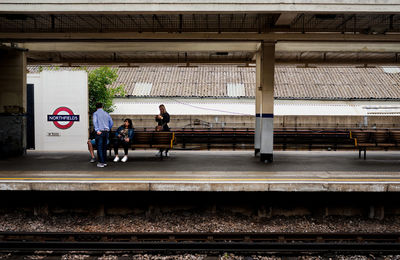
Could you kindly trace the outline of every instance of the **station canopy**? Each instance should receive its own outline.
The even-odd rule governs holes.
[[[390,64],[398,63],[400,48],[398,44],[400,37],[400,4],[395,0],[379,0],[373,1],[353,0],[345,1],[323,0],[241,1],[232,0],[196,1],[159,0],[155,1],[101,0],[97,1],[81,0],[68,1],[60,0],[5,0],[0,3],[0,44],[28,50],[27,55],[29,64],[63,63],[68,64],[98,64],[103,63],[131,65],[141,63],[238,63],[247,64],[255,62],[255,53],[259,50],[261,42],[276,42],[276,63],[304,63],[308,64],[329,63],[347,64],[358,63],[367,64],[371,63]]]

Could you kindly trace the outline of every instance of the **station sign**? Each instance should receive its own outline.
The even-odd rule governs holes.
[[[47,115],[47,121],[53,122],[53,123],[57,128],[65,130],[66,129],[70,128],[74,123],[74,122],[79,121],[79,115],[75,115],[71,109],[67,107],[63,106],[58,108],[51,115]]]

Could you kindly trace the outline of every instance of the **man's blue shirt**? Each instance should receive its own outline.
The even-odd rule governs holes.
[[[111,116],[101,108],[100,107],[93,115],[93,122],[94,128],[96,132],[99,131],[107,130],[110,131],[113,125],[113,122]]]

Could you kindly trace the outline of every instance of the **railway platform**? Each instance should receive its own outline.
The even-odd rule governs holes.
[[[48,152],[28,151],[24,157],[0,159],[0,190],[39,191],[219,191],[223,192],[234,191],[269,191],[292,192],[395,192],[400,191],[400,151],[371,151],[367,160],[359,160],[357,151],[275,151],[274,156],[274,162],[270,164],[259,163],[259,157],[254,157],[253,151],[188,151],[174,150],[170,152],[170,157],[163,160],[155,157],[155,151],[130,150],[128,163],[116,163],[110,162],[106,168],[97,168],[95,164],[89,162],[88,152]]]

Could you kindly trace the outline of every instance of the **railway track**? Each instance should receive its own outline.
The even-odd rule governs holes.
[[[229,252],[274,254],[278,255],[291,254],[390,254],[400,254],[400,233],[378,233],[374,234],[360,233],[272,233],[33,233],[11,232],[0,232],[0,252],[17,253],[33,253],[39,251],[45,251],[54,253],[75,251],[94,252],[121,251],[135,253],[222,253]]]

